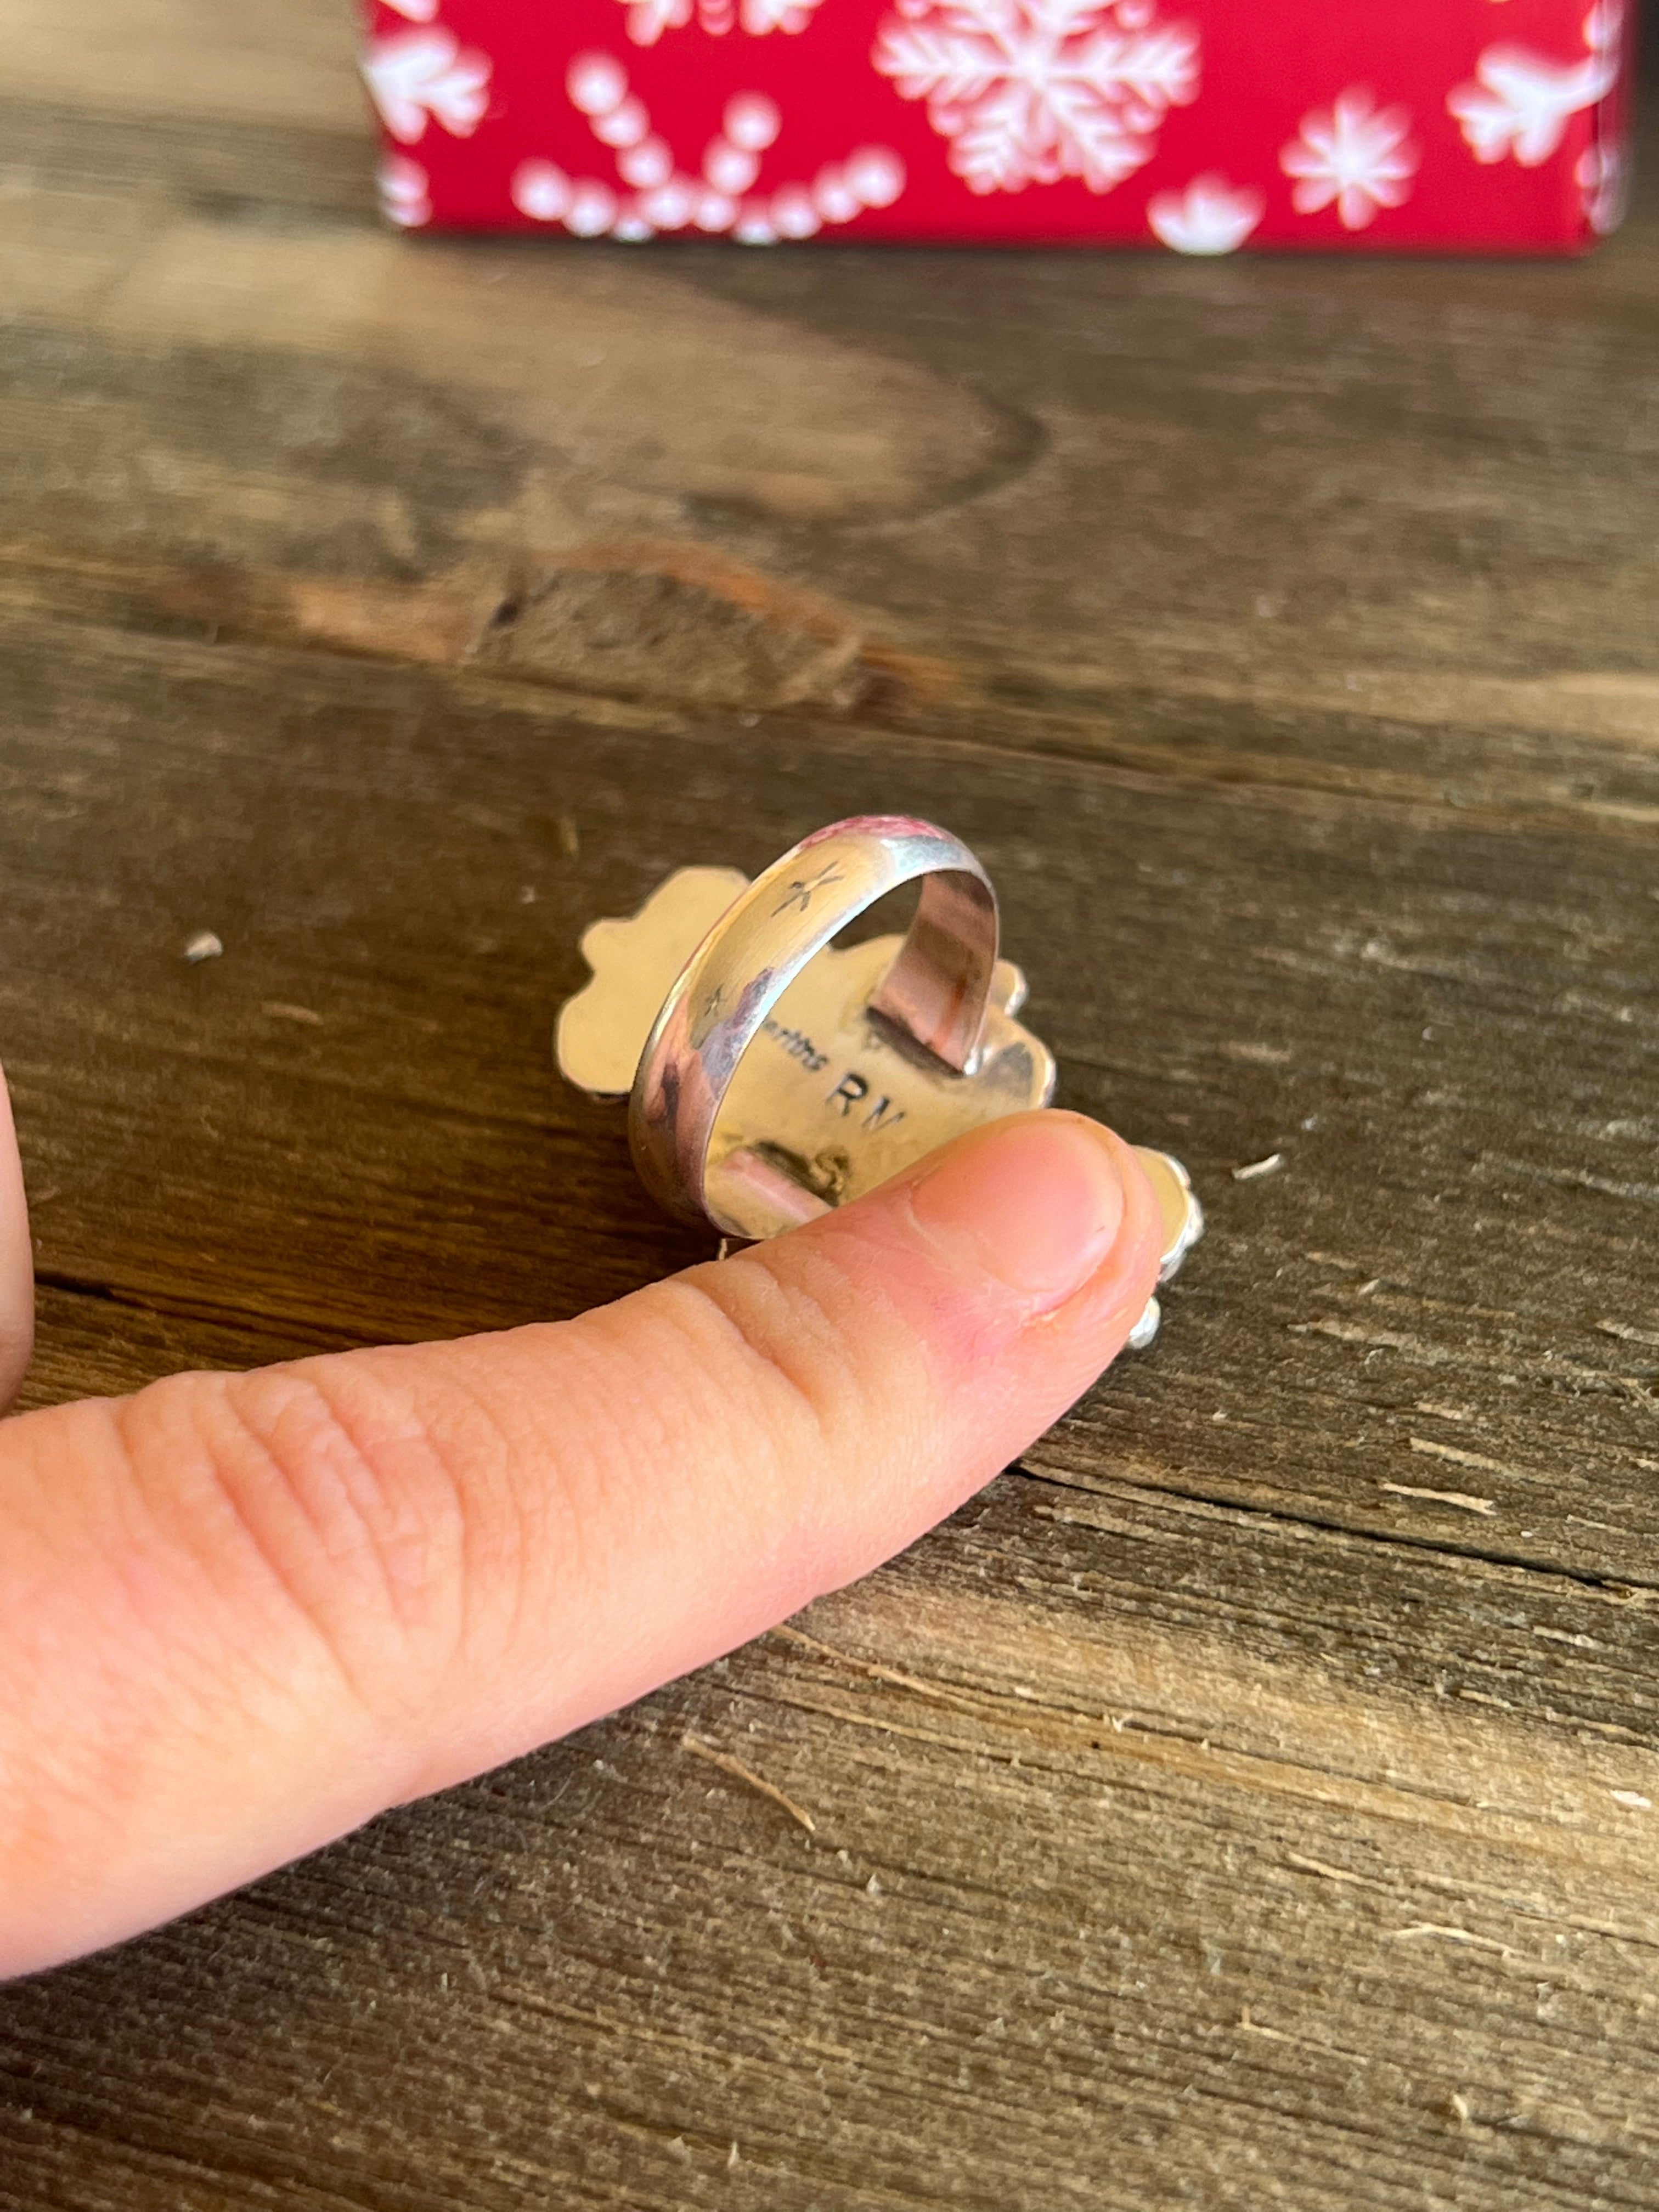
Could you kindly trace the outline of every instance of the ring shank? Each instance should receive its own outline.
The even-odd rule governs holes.
[[[862,817],[833,824],[804,841],[763,872],[722,916],[687,963],[665,1002],[640,1060],[629,1105],[629,1140],[641,1178],[659,1202],[681,1218],[735,1231],[709,1205],[707,1180],[709,1151],[724,1097],[738,1066],[779,996],[803,968],[855,918],[890,890],[921,878],[922,896],[905,942],[871,1003],[873,1009],[939,1063],[961,1074],[973,1071],[998,955],[998,908],[990,880],[969,849],[944,830],[909,817]]]
[[[998,931],[994,896],[986,878],[951,868],[923,878],[920,903],[903,945],[872,1000],[872,1007],[957,1073],[971,1073],[981,1032],[991,975],[997,957]]]

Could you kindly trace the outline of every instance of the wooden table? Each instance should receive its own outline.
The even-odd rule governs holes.
[[[0,167],[0,1046],[15,1083],[40,1246],[39,1403],[168,1372],[574,1312],[694,1256],[635,1186],[618,1120],[552,1079],[547,1038],[582,928],[688,859],[754,866],[839,813],[912,809],[950,823],[988,859],[1068,1101],[1188,1160],[1212,1218],[1152,1356],[1117,1369],[1024,1463],[891,1569],[612,1722],[370,1831],[145,1942],[0,1993],[0,2203],[6,2210],[1064,2212],[1064,2208],[1570,2208],[1659,2204],[1659,204],[1585,264],[1522,266],[417,243],[381,234],[336,0],[241,12],[200,0],[9,0]]]

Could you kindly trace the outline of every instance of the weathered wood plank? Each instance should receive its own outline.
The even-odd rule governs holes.
[[[63,602],[127,581],[137,598],[216,619],[237,578],[252,621],[360,630],[396,658],[443,588],[470,606],[478,574],[540,574],[629,534],[690,541],[826,594],[866,642],[886,713],[1065,750],[1104,743],[1168,767],[1167,714],[1209,702],[1212,750],[1247,775],[1357,775],[1411,796],[1485,785],[1651,825],[1629,786],[1659,736],[1655,642],[1656,222],[1580,268],[1193,266],[1131,258],[978,261],[837,252],[736,260],[712,248],[653,252],[398,240],[337,220],[260,224],[160,187],[139,196],[46,178],[3,203],[12,464],[0,490],[4,574]],[[678,626],[633,684],[668,699],[700,696],[697,641]],[[352,613],[337,595],[353,580],[395,583],[414,597]],[[580,641],[542,674],[607,690]]]
[[[1449,1707],[1431,1733],[1413,1701],[1348,1696],[1316,1666],[1240,1655],[1235,1626],[1205,1647],[1168,1589],[1140,1584],[1084,1517],[1060,1528],[1036,1486],[1008,1484],[896,1569],[725,1667],[503,1775],[381,1823],[368,1835],[125,1954],[6,1994],[0,2012],[27,2055],[4,2126],[18,2157],[9,2207],[69,2182],[64,2203],[505,2205],[545,2201],[642,2208],[1208,2204],[1553,2206],[1650,2202],[1654,2182],[1652,1859],[1611,1789],[1627,1769],[1594,1747],[1569,1766],[1488,1713]],[[1015,1557],[1092,1584],[1042,1626],[1003,1582]],[[688,1729],[812,1811],[810,1836],[765,1796],[684,1747]]]
[[[752,728],[625,713],[602,727],[476,678],[22,623],[11,635],[6,1007],[25,1142],[47,1188],[42,1262],[58,1274],[172,1297],[180,1279],[201,1285],[202,1306],[392,1337],[502,1323],[616,1291],[691,1249],[635,1194],[617,1121],[554,1085],[544,1054],[552,1008],[581,974],[574,941],[594,913],[624,909],[685,858],[757,863],[838,808],[911,808],[946,817],[984,852],[1007,899],[1008,942],[1032,974],[1034,1018],[1060,1054],[1066,1097],[1189,1158],[1216,1224],[1158,1359],[1127,1371],[1042,1449],[1058,1468],[1107,1466],[1185,1491],[1632,1583],[1656,1580],[1659,1324],[1646,1237],[1654,1207],[1655,886],[1645,843],[1585,825],[1506,823],[1350,795],[1149,779],[1097,761],[975,757],[916,738],[763,719]],[[179,950],[204,926],[225,939],[226,959],[192,969]],[[29,946],[53,946],[54,991],[42,1002]],[[1278,1153],[1280,1172],[1236,1183],[1231,1170]]]
[[[1650,1488],[1639,1340],[1597,1334],[1596,1320],[1645,1312],[1639,1091],[1651,1054],[1646,848],[1602,824],[1492,823],[1372,796],[1166,781],[1097,760],[1004,757],[871,728],[564,709],[475,677],[41,623],[8,636],[6,1021],[56,1316],[119,1296],[112,1349],[80,1370],[49,1348],[45,1388],[127,1381],[185,1362],[523,1318],[625,1286],[684,1251],[636,1194],[615,1125],[553,1088],[544,1035],[582,921],[690,851],[754,863],[836,805],[913,805],[951,817],[988,853],[1075,1098],[1188,1151],[1218,1218],[1154,1362],[1120,1371],[1036,1458],[1086,1495],[1015,1486],[808,1632],[853,1667],[793,1642],[737,1662],[735,1708],[717,1676],[135,1950],[5,1998],[14,2203],[890,2203],[1249,2201],[1265,2172],[1287,2203],[1417,2203],[1429,2173],[1475,2206],[1646,2191],[1653,2160],[1640,2120],[1650,1952],[1652,1712]],[[811,1808],[835,1860],[800,1890],[802,1831],[676,1746],[686,1726]],[[1494,1495],[1492,1517],[1382,1491],[1387,1481]],[[276,2008],[281,2046],[231,2057],[232,2026]],[[1420,1434],[1504,1463],[1479,1471],[1411,1453]],[[204,923],[226,938],[223,961],[187,969],[183,938]],[[597,1805],[592,1759],[646,1784]],[[501,1922],[460,1887],[526,1885]],[[1230,1167],[1283,1148],[1282,1175],[1234,1186]],[[1593,1955],[1562,1990],[1555,1936]]]
[[[351,10],[323,0],[300,0],[276,14],[223,10],[206,0],[7,0],[7,82],[8,92],[95,112],[102,109],[143,118],[192,116],[221,125],[264,123],[295,129],[320,126],[367,135],[368,112],[353,64],[355,30]]]

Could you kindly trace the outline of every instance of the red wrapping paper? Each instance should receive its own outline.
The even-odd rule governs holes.
[[[659,236],[723,237],[750,244],[846,239],[1000,243],[1114,242],[1212,255],[1247,247],[1523,252],[1576,251],[1616,226],[1625,201],[1631,24],[1619,0],[372,0],[366,26],[363,71],[386,136],[380,183],[387,216],[401,227],[532,231],[636,240]]]

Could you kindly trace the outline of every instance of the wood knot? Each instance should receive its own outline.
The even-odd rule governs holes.
[[[521,680],[602,694],[759,710],[804,706],[843,710],[858,703],[869,682],[861,661],[863,631],[851,614],[822,595],[783,583],[693,542],[632,540],[584,546],[514,580],[471,649],[472,664]]]

